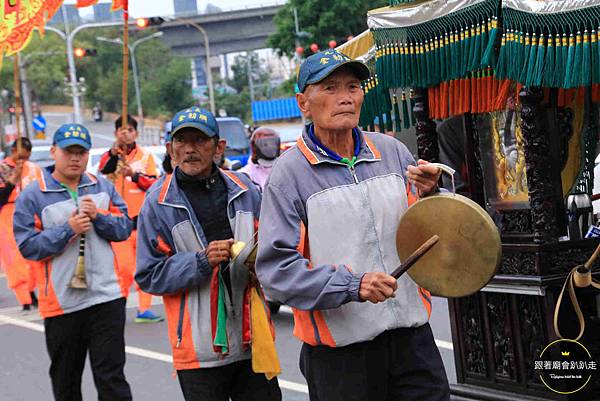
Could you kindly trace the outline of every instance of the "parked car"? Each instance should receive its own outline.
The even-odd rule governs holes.
[[[50,149],[52,145],[52,141],[46,139],[42,140],[34,139],[31,140],[32,146],[32,151],[31,156],[29,160],[34,163],[43,168],[48,166],[54,164],[54,160],[51,157],[50,153]]]
[[[227,144],[225,152],[225,157],[233,162],[237,160],[240,162],[242,167],[247,164],[250,153],[250,142],[245,131],[244,125],[240,119],[235,117],[219,117],[216,118],[219,128],[219,133],[221,138],[226,140]]]

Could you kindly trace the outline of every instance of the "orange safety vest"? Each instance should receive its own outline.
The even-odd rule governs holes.
[[[41,176],[42,172],[40,168],[32,162],[26,161],[23,166],[20,183],[12,191],[6,204],[3,205],[0,210],[0,263],[6,270],[7,279],[9,288],[13,289],[24,283],[29,283],[32,279],[29,273],[28,262],[22,257],[15,240],[13,232],[13,217],[16,199],[22,190],[28,185],[37,180]],[[1,162],[15,168],[15,163],[11,158],[6,158]]]
[[[131,177],[124,177],[120,172],[120,162],[116,172],[108,176],[114,184],[118,192],[127,204],[129,216],[133,218],[138,215],[142,206],[145,197],[145,193],[136,183],[132,181]],[[143,148],[136,144],[136,146],[126,157],[126,161],[130,166],[134,172],[138,172],[150,176],[158,176],[158,171],[152,154]]]

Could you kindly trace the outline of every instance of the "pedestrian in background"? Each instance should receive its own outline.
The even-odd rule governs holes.
[[[135,319],[135,323],[153,323],[162,321],[164,317],[154,314],[151,309],[152,296],[142,291],[134,280],[136,265],[136,256],[137,218],[147,191],[157,179],[158,171],[152,154],[135,142],[138,136],[137,121],[129,115],[125,124],[120,116],[115,122],[115,134],[116,140],[111,149],[102,156],[98,170],[114,184],[119,194],[125,201],[134,224],[134,228],[130,237],[125,241],[112,244],[116,251],[123,296],[128,297],[131,285],[135,285],[138,296],[138,311]]]
[[[35,275],[27,260],[22,257],[15,240],[13,232],[13,217],[16,200],[21,191],[41,175],[40,167],[29,161],[32,149],[32,144],[28,138],[22,136],[20,148],[15,140],[10,147],[10,155],[0,162],[0,263],[5,269],[8,287],[13,291],[24,311],[30,310],[32,306],[37,306],[38,302],[35,292]]]
[[[281,150],[281,140],[277,132],[269,128],[258,127],[252,134],[250,142],[252,154],[247,164],[238,171],[246,174],[263,190],[272,168],[275,161],[280,154]]]

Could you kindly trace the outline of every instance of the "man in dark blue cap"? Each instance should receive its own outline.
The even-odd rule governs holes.
[[[174,172],[158,181],[148,193],[138,219],[137,262],[136,280],[141,288],[148,293],[163,296],[173,354],[173,361],[185,399],[214,401],[235,400],[258,401],[281,401],[281,393],[276,378],[267,379],[266,375],[253,370],[252,342],[254,333],[250,324],[249,294],[255,284],[244,262],[255,242],[261,199],[259,190],[245,174],[219,169],[215,163],[224,152],[226,143],[219,136],[219,129],[214,116],[208,110],[192,107],[181,111],[173,117],[169,151],[175,166]],[[234,241],[243,241],[247,245],[239,256],[231,260],[230,248]]]
[[[303,343],[300,359],[300,367],[307,381],[311,401],[372,401],[391,400],[418,401],[449,400],[449,388],[443,365],[428,322],[431,311],[431,296],[406,274],[397,280],[389,274],[401,264],[396,249],[396,228],[413,195],[412,185],[421,197],[436,191],[440,172],[421,159],[417,164],[406,147],[398,141],[386,135],[364,132],[357,126],[364,97],[360,82],[370,76],[365,65],[333,50],[313,54],[303,62],[299,70],[297,102],[304,115],[310,120],[296,146],[281,155],[275,163],[264,192],[256,271],[266,293],[271,299],[294,307],[295,334]]]
[[[17,199],[13,223],[14,234],[21,253],[27,259],[33,261],[39,290],[39,311],[44,320],[47,349],[51,360],[50,375],[55,400],[82,400],[81,379],[88,351],[99,400],[131,400],[131,392],[124,375],[125,353],[124,336],[125,314],[125,301],[119,285],[111,242],[123,241],[129,237],[133,224],[127,214],[127,207],[111,183],[101,177],[85,173],[92,139],[87,128],[78,124],[65,124],[55,132],[50,152],[56,164],[45,169],[34,183],[30,184]]]

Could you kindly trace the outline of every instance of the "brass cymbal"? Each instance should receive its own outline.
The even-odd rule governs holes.
[[[447,297],[461,297],[475,293],[485,286],[497,272],[501,257],[501,242],[497,228],[485,210],[468,198],[457,194],[439,193],[419,200],[410,207],[402,217],[397,230],[397,249],[400,260],[403,261],[423,243],[435,234],[439,236],[439,243],[409,269],[408,273],[415,282],[435,295]]]

